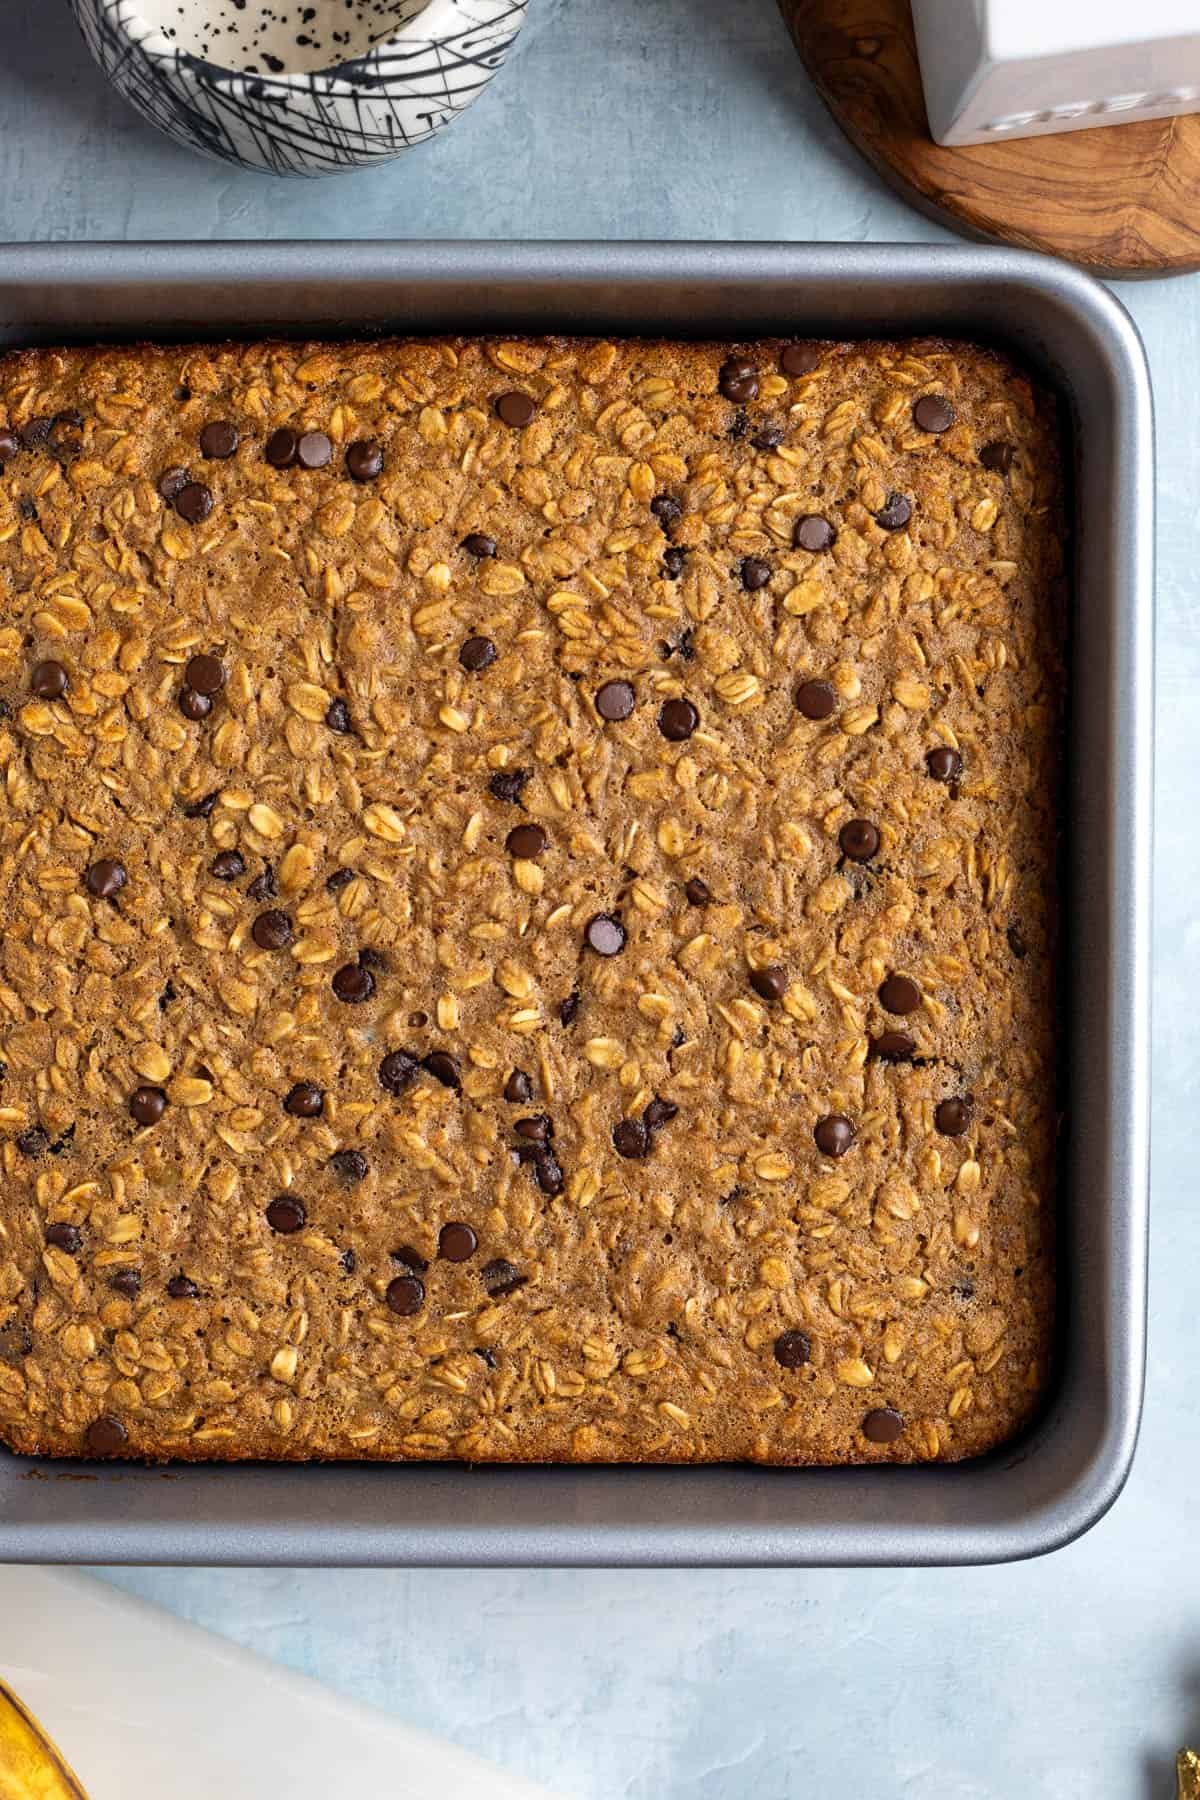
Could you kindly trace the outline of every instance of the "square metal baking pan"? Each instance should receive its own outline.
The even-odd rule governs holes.
[[[1067,1082],[1061,1246],[1063,1333],[1059,1374],[1045,1415],[1019,1444],[973,1463],[944,1467],[787,1470],[746,1467],[178,1466],[166,1470],[25,1461],[0,1450],[0,1560],[343,1564],[920,1564],[996,1561],[1047,1551],[1071,1540],[1099,1518],[1122,1488],[1136,1444],[1144,1366],[1148,1152],[1148,975],[1151,845],[1153,463],[1151,399],[1144,354],[1129,316],[1099,285],[1067,266],[1020,252],[968,247],[649,244],[321,244],[14,246],[0,249],[0,343],[517,329],[716,336],[943,333],[1007,344],[1055,385],[1067,403],[1074,457],[1075,558],[1063,1029]]]

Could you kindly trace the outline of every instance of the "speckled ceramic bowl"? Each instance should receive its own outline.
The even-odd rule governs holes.
[[[154,124],[182,144],[209,156],[280,174],[327,174],[392,158],[433,135],[470,105],[503,63],[524,19],[528,0],[398,0],[396,27],[361,55],[327,68],[245,72],[226,68],[173,44],[165,32],[140,16],[136,0],[70,0],[86,41],[110,81]]]

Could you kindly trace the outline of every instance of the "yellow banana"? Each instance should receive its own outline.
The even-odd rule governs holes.
[[[85,1791],[56,1748],[17,1698],[4,1684],[0,1682],[0,1800],[88,1800]]]

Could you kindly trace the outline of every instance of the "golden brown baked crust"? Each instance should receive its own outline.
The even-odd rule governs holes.
[[[1054,914],[1062,531],[1053,404],[999,355],[955,343],[736,345],[548,340],[36,351],[0,359],[0,785],[0,1435],[19,1451],[148,1457],[839,1462],[961,1458],[996,1444],[1027,1419],[1045,1385],[1053,1315]],[[241,438],[234,454],[202,455],[202,429],[229,421]],[[317,435],[275,467],[264,446],[290,429]],[[317,1117],[284,1107],[301,1083],[321,1090]],[[504,1098],[514,1068],[530,1077],[527,1103]]]

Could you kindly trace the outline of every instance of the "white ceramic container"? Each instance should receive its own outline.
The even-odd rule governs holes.
[[[392,158],[429,138],[468,108],[501,66],[523,22],[528,0],[392,0],[394,19],[385,37],[372,43],[367,35],[350,42],[348,59],[313,68],[311,51],[294,47],[290,63],[277,56],[256,59],[254,68],[227,67],[181,42],[164,28],[162,0],[152,0],[143,14],[136,0],[70,0],[86,41],[112,84],[155,125],[185,146],[216,158],[282,174],[323,175]]]
[[[999,0],[911,0],[930,129],[937,143],[958,145],[1053,133],[1200,110],[1200,4],[1195,0]]]

